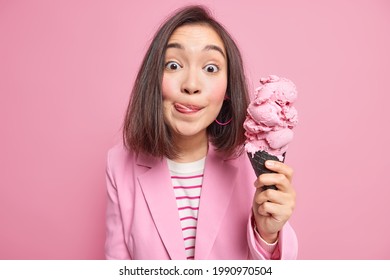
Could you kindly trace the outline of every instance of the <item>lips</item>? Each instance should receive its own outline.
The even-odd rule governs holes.
[[[201,110],[202,108],[198,106],[194,105],[188,104],[175,103],[174,106],[177,111],[184,114],[190,114],[195,113]]]

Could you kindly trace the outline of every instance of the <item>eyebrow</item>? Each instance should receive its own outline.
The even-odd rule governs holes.
[[[207,51],[212,50],[218,51],[225,59],[226,57],[223,51],[220,47],[216,45],[210,44],[211,45],[206,45],[203,49],[203,51]],[[175,48],[183,50],[185,49],[181,44],[177,43],[169,43],[166,48]]]

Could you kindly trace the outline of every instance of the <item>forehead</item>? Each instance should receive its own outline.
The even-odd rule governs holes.
[[[170,43],[179,42],[189,44],[193,44],[195,43],[201,45],[206,45],[210,44],[217,45],[225,51],[225,47],[223,42],[221,38],[218,34],[213,28],[206,24],[187,24],[177,28],[172,34],[168,40],[168,44]]]

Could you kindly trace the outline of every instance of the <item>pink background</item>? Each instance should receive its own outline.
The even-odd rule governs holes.
[[[135,1],[11,1],[1,0],[0,5],[0,183],[0,259],[100,259],[104,257],[105,163],[107,149],[121,140],[121,122],[135,75],[149,41],[164,17],[176,8],[193,1]],[[298,234],[300,245],[299,259],[390,259],[390,212],[389,155],[389,144],[390,62],[390,5],[386,0],[346,1],[237,1],[212,0],[195,2],[207,4],[237,40],[244,56],[250,86],[257,86],[260,76],[275,74],[293,79],[299,90],[298,108],[300,117],[295,139],[289,149],[286,160],[295,170],[294,181],[298,196],[297,207],[291,222]]]

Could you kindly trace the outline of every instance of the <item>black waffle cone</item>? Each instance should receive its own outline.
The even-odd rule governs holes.
[[[277,173],[265,167],[265,161],[269,160],[280,161],[278,157],[271,155],[264,151],[257,151],[252,157],[252,153],[247,153],[253,168],[257,177],[265,173]],[[262,188],[263,190],[272,189],[277,190],[277,187],[273,185],[269,186],[263,186]],[[284,162],[285,154],[284,152],[283,157],[283,161],[281,162]]]

